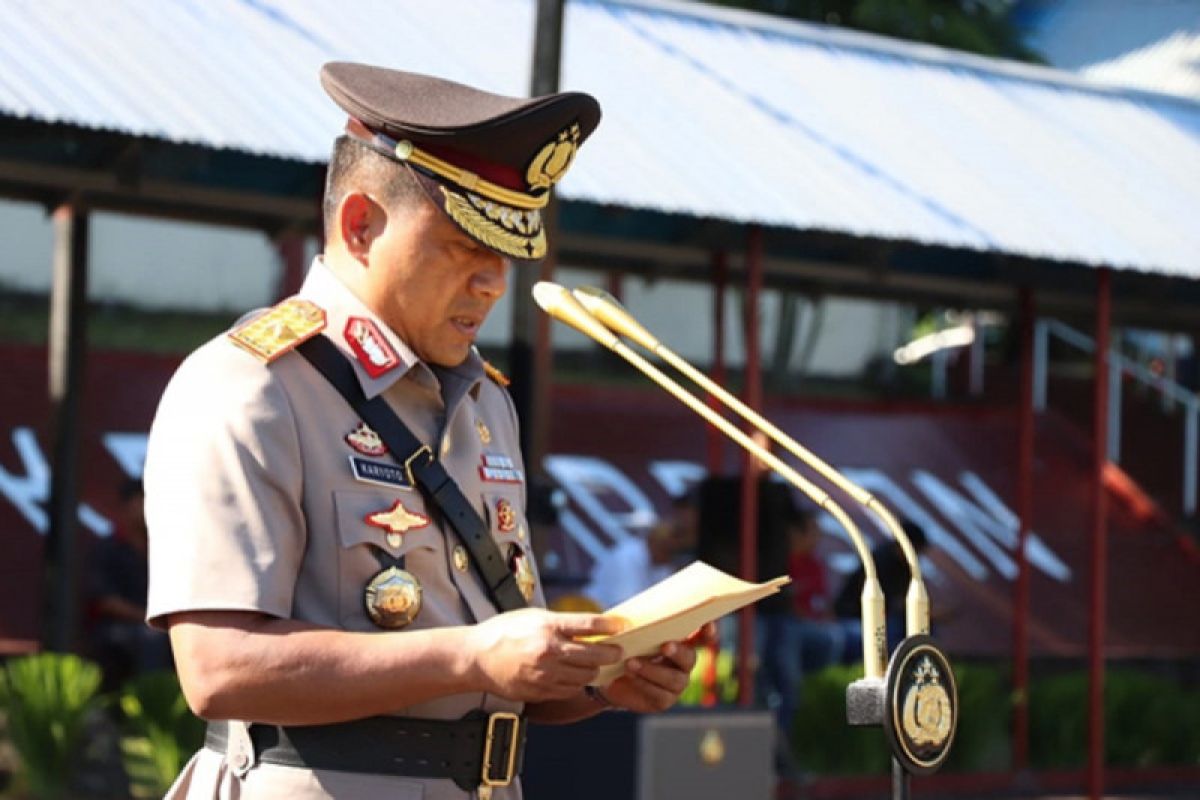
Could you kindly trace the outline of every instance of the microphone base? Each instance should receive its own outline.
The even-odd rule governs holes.
[[[878,726],[883,725],[885,700],[885,681],[880,678],[862,678],[848,685],[846,691],[847,723],[852,726]]]

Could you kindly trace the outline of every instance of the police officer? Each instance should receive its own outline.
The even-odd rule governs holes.
[[[540,210],[601,116],[596,100],[579,92],[516,100],[425,76],[347,63],[325,65],[321,84],[350,118],[331,158],[324,205],[326,243],[298,295],[246,319],[187,358],[167,388],[152,427],[146,469],[150,554],[149,621],[169,630],[186,699],[210,724],[205,746],[187,765],[169,796],[225,798],[516,798],[526,721],[558,723],[582,719],[610,707],[656,712],[674,704],[694,663],[693,642],[670,642],[655,658],[629,659],[622,676],[600,691],[587,689],[599,666],[621,661],[620,648],[580,638],[617,632],[617,623],[599,615],[546,612],[525,518],[525,471],[518,448],[517,420],[502,377],[482,361],[472,344],[490,309],[504,292],[510,262],[540,259],[547,248]]]

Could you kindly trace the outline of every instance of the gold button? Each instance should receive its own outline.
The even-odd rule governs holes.
[[[467,552],[462,545],[456,545],[452,554],[453,562],[456,569],[461,572],[466,572],[469,561]]]

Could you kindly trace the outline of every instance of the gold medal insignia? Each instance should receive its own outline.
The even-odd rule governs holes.
[[[496,504],[497,530],[502,533],[508,533],[513,531],[516,527],[516,514],[510,501],[502,498]]]
[[[414,576],[405,570],[392,566],[381,571],[374,576],[365,588],[364,601],[368,615],[374,624],[385,629],[398,629],[407,626],[418,614],[422,604],[422,587]]]
[[[519,590],[527,602],[532,600],[537,583],[536,575],[533,569],[530,558],[520,547],[513,545],[510,551],[509,562],[510,571],[514,574],[515,580]]]
[[[467,551],[462,545],[456,545],[452,552],[452,558],[455,569],[460,572],[464,572],[468,569],[469,561]]]
[[[386,454],[388,450],[377,433],[361,421],[354,431],[346,435],[345,440],[348,445],[356,451],[366,456],[381,456]]]
[[[905,693],[901,718],[904,732],[913,745],[920,747],[932,746],[937,747],[944,745],[952,727],[953,720],[949,695],[941,683],[941,678],[937,668],[928,657],[924,657],[914,670],[912,683]]]
[[[265,363],[270,363],[320,332],[326,325],[325,311],[310,301],[292,297],[236,327],[227,334],[234,344],[258,358]]]
[[[397,500],[390,508],[368,515],[363,519],[367,524],[385,530],[389,546],[396,548],[400,547],[403,540],[402,535],[408,531],[422,528],[429,524],[429,519],[422,514],[410,511],[405,507],[402,500]]]
[[[492,440],[492,436],[490,431],[486,424],[480,419],[476,419],[476,427],[480,441],[484,445],[490,444]]]

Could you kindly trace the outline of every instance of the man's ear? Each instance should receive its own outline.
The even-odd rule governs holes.
[[[339,233],[346,250],[357,260],[366,265],[369,249],[380,222],[378,217],[382,212],[382,208],[363,192],[348,192],[339,203],[338,214]]]

